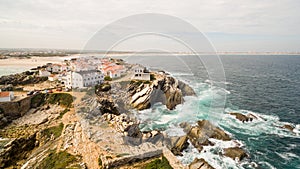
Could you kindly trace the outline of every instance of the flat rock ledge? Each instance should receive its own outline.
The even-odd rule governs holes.
[[[194,161],[189,165],[189,169],[214,169],[211,165],[206,162],[203,158],[198,159],[197,157],[195,160],[194,158]]]

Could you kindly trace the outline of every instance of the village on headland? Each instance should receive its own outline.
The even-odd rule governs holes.
[[[144,131],[140,130],[141,121],[135,117],[135,111],[150,109],[155,103],[161,103],[169,110],[175,109],[177,105],[184,103],[184,97],[189,96],[194,97],[196,94],[192,87],[177,79],[162,70],[153,71],[139,64],[131,64],[121,59],[90,56],[65,59],[59,63],[48,63],[24,72],[0,77],[0,168],[50,168],[145,168],[149,169],[160,168],[214,169],[213,165],[201,158],[196,158],[190,163],[183,165],[176,156],[183,156],[183,152],[191,145],[196,148],[199,153],[203,152],[205,146],[210,146],[215,144],[214,140],[222,140],[230,143],[232,147],[226,147],[216,153],[232,160],[237,163],[244,159],[248,159],[250,155],[245,151],[240,143],[235,140],[225,131],[206,120],[200,120],[193,124],[183,122],[179,124],[185,134],[178,136],[170,136],[162,130],[155,129]],[[244,123],[261,118],[251,114],[244,115],[237,113],[229,113]],[[291,130],[289,125],[282,127]]]
[[[91,56],[92,57],[86,57],[72,58],[68,60],[65,60],[61,63],[51,63],[31,69],[27,78],[33,77],[34,75],[43,80],[47,79],[43,85],[32,85],[30,84],[24,87],[24,91],[28,90],[27,91],[27,95],[35,94],[41,92],[51,93],[54,91],[63,91],[67,92],[73,89],[80,89],[94,86],[102,83],[105,81],[113,81],[117,79],[136,80],[141,80],[150,81],[150,72],[144,66],[137,64],[132,65],[132,64],[125,63],[122,59],[104,58],[95,57]],[[10,88],[15,84],[4,78],[2,78],[2,82],[3,81],[1,87],[2,91],[1,90],[0,101],[12,101],[18,98],[24,97],[24,92],[16,92],[15,94],[11,91],[4,91]],[[18,80],[20,86],[23,86],[21,82]],[[13,81],[17,80],[17,79],[10,79]]]

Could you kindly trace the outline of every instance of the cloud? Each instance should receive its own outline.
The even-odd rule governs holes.
[[[292,36],[299,37],[300,31],[300,1],[292,0],[218,0],[214,1],[194,0],[187,1],[177,0],[166,0],[162,1],[156,0],[149,1],[133,0],[122,1],[118,0],[100,1],[66,0],[62,1],[58,0],[45,1],[41,0],[29,0],[25,1],[19,0],[0,0],[0,34],[1,38],[0,43],[1,47],[22,47],[24,38],[28,39],[28,33],[34,35],[32,41],[28,45],[34,47],[38,47],[39,42],[45,42],[49,48],[53,48],[69,46],[64,42],[71,38],[79,40],[76,42],[72,42],[73,48],[81,48],[88,39],[98,30],[102,27],[120,18],[131,15],[148,12],[168,14],[186,20],[204,32],[212,32],[239,35],[243,34],[242,38],[248,35],[263,36],[274,36],[276,41],[276,36],[280,36],[280,40],[286,41],[284,48],[288,48],[290,42],[288,37]],[[59,38],[62,42],[54,44],[47,43],[45,41],[52,41],[50,37]],[[221,43],[223,37],[218,38],[214,36],[216,42]],[[300,38],[292,41],[295,42],[300,42]],[[255,41],[252,48],[256,51]],[[247,44],[248,48],[251,49],[251,44]],[[290,50],[300,50],[294,47]],[[233,42],[236,37],[232,36]],[[283,39],[284,35],[288,39]],[[240,45],[237,41],[235,45]],[[223,44],[217,44],[219,47]]]

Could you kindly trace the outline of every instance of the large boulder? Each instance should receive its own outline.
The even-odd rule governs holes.
[[[117,107],[116,106],[113,101],[112,101],[107,98],[98,98],[98,103],[100,104],[99,108],[101,113],[103,114],[107,113],[116,115],[120,115],[120,112],[119,112]]]
[[[246,115],[239,113],[232,112],[228,114],[235,116],[235,118],[239,120],[244,123],[245,122],[249,122],[256,118],[258,118],[251,114]]]
[[[179,80],[178,83],[179,88],[181,91],[184,97],[185,96],[194,96],[197,94],[195,92],[190,86]]]
[[[203,158],[197,159],[199,158],[195,158],[193,162],[187,167],[190,169],[214,169],[211,165],[206,162]]]
[[[219,139],[220,140],[227,141],[231,140],[230,136],[221,129],[220,128],[215,126],[212,124],[207,120],[201,120],[197,122],[197,126],[189,127],[191,126],[185,125],[186,129],[185,127],[184,131],[188,130],[186,128],[190,128],[190,129],[187,133],[188,138],[194,146],[199,152],[202,151],[203,147],[203,146],[212,145],[212,144],[209,140],[209,138]],[[183,126],[184,126],[184,124],[180,125]]]
[[[246,152],[242,149],[238,147],[232,147],[228,148],[225,148],[224,151],[224,155],[231,158],[235,160],[237,159],[239,161],[248,156]]]
[[[288,130],[292,132],[294,132],[293,129],[294,131],[294,127],[292,125],[286,124],[280,127]]]
[[[171,151],[174,155],[178,155],[182,156],[182,153],[181,152],[188,147],[189,143],[188,142],[188,137],[186,136],[182,136],[180,137],[174,138],[172,142],[173,142],[173,148],[172,146]]]
[[[231,140],[230,136],[224,131],[218,127],[215,126],[207,120],[201,120],[197,122],[198,126],[202,129],[202,132],[206,133],[207,136],[211,138],[219,139],[220,140],[227,141]]]
[[[136,146],[136,145],[140,145],[142,142],[142,137],[143,135],[139,128],[138,124],[135,124],[131,125],[124,129],[124,132],[128,133],[127,134],[124,138],[125,143]]]
[[[108,83],[102,83],[104,84],[96,85],[95,87],[96,91],[94,92],[97,94],[99,94],[99,92],[107,92],[111,89],[111,85]]]

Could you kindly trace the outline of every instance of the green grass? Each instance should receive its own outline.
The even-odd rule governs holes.
[[[42,135],[48,137],[46,138],[51,138],[52,133],[54,137],[54,139],[58,138],[61,134],[64,126],[63,123],[60,123],[59,125],[51,127],[46,129],[41,132]]]
[[[58,117],[59,119],[63,117],[63,115],[69,111],[71,110],[67,108],[66,108],[61,112],[60,113]]]
[[[38,107],[44,104],[45,100],[45,94],[44,93],[40,93],[35,95],[31,98],[31,107]]]
[[[62,105],[66,107],[71,107],[72,101],[73,103],[73,99],[72,95],[71,95],[67,93],[52,93],[54,94],[50,94],[47,100],[50,104],[55,104],[59,103],[57,104]]]
[[[150,74],[150,81],[152,81],[156,80],[155,75],[154,74]]]
[[[116,157],[122,157],[130,155],[129,153],[123,153],[116,155]]]
[[[172,168],[169,163],[167,159],[163,156],[162,159],[157,159],[147,164],[146,163],[145,169],[172,169]]]
[[[10,142],[10,140],[1,140],[0,143],[0,149],[3,149],[6,144]]]
[[[106,81],[112,81],[112,78],[109,76],[105,76],[104,79]]]
[[[65,151],[61,151],[57,153],[56,154],[55,150],[52,150],[48,156],[42,160],[38,167],[36,168],[41,169],[62,169],[66,168],[75,162],[77,162],[78,161],[76,157],[76,156],[70,154]]]

